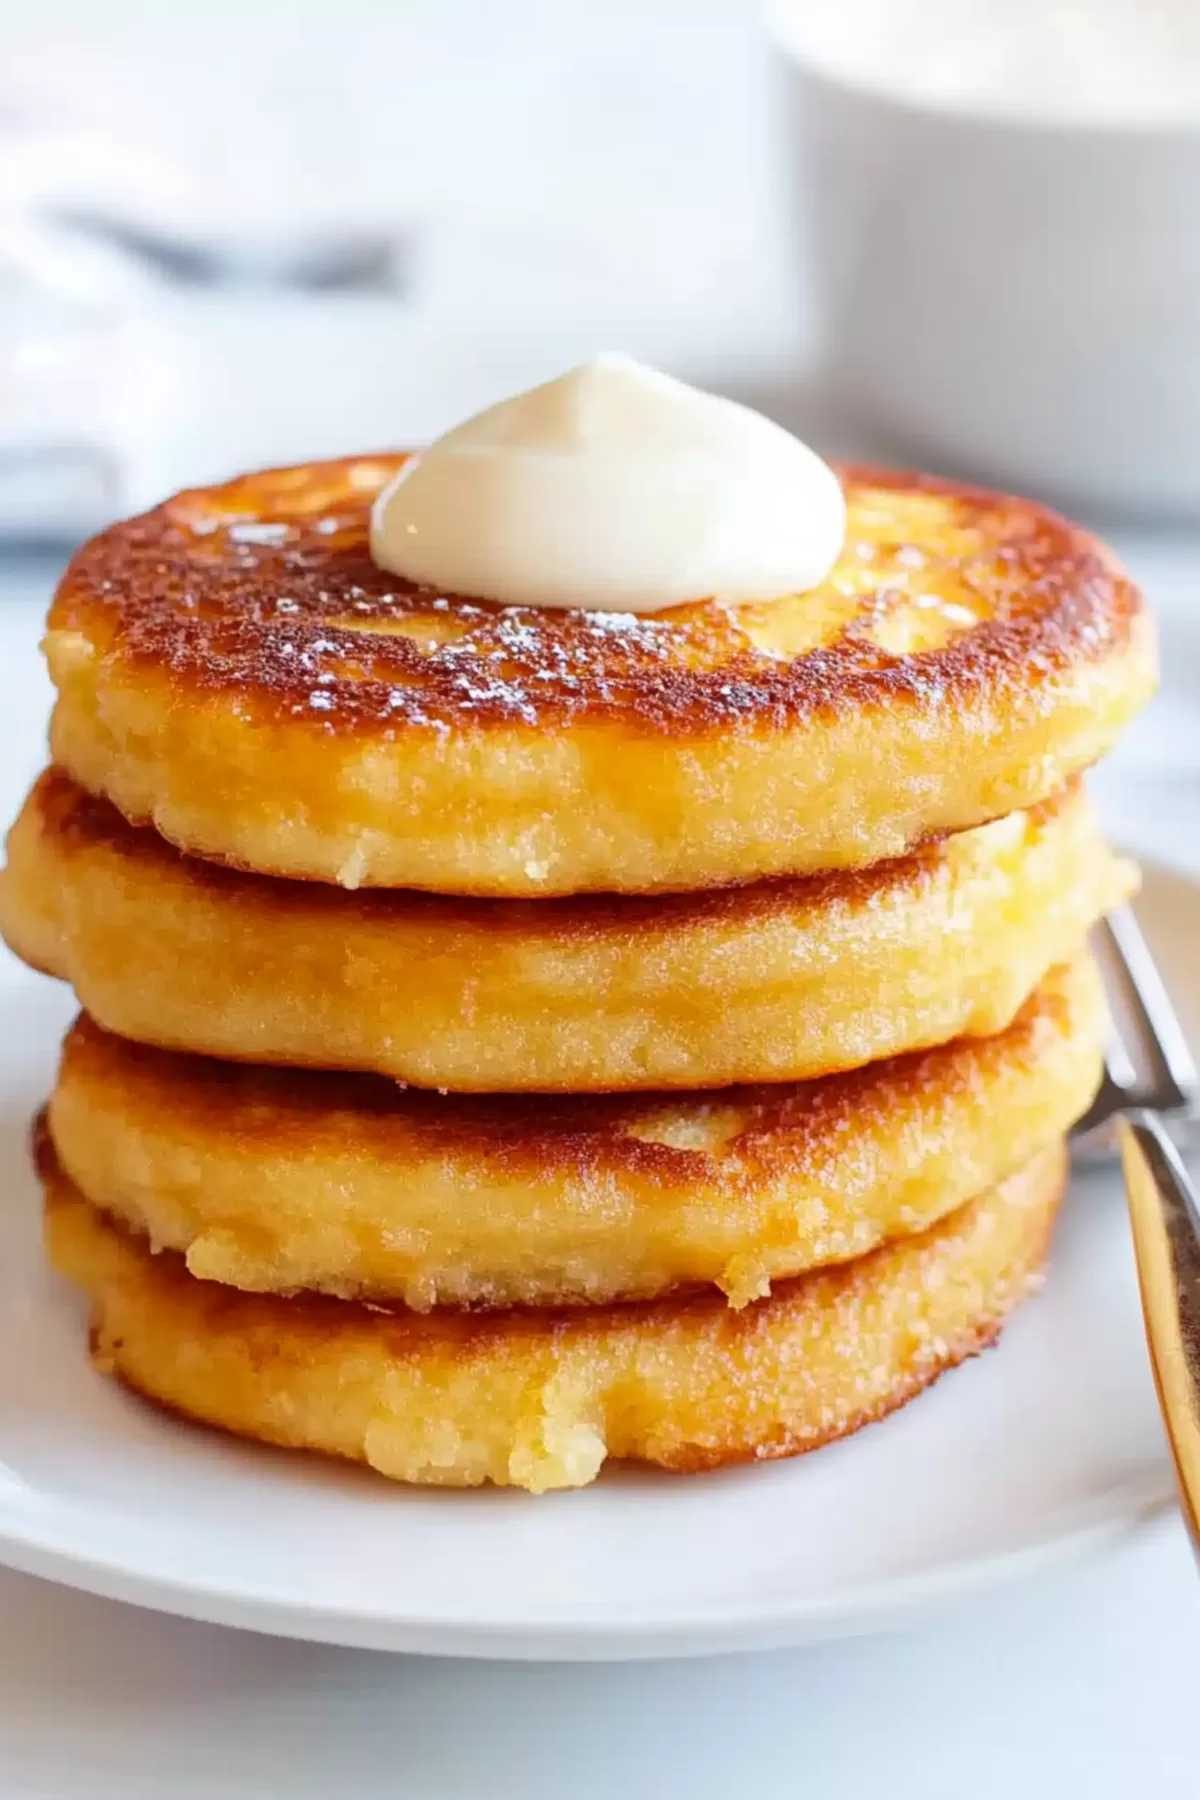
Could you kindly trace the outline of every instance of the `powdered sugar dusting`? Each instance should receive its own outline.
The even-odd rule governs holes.
[[[753,609],[703,602],[652,615],[494,605],[406,583],[374,565],[367,542],[373,493],[402,465],[398,457],[256,474],[212,490],[195,490],[102,534],[75,556],[55,602],[55,628],[87,628],[87,612],[103,608],[118,653],[159,663],[199,687],[230,692],[259,716],[275,707],[296,718],[319,716],[323,730],[430,731],[613,718],[656,732],[768,728],[815,709],[896,699],[928,708],[975,679],[1027,682],[1031,660],[1100,655],[1123,630],[1138,601],[1088,538],[1034,507],[868,471],[858,493],[848,475],[852,548],[825,595],[838,603],[827,629],[812,630],[812,595]],[[905,615],[939,624],[936,649],[893,653],[882,624]],[[972,617],[972,595],[991,616]]]

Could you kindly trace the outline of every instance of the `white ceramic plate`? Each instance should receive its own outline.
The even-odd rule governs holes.
[[[87,1366],[81,1305],[40,1265],[37,1195],[24,1152],[28,1118],[49,1087],[58,1037],[73,1008],[66,992],[7,963],[0,972],[6,1026],[0,1051],[0,1114],[7,1199],[0,1228],[0,1561],[92,1591],[219,1623],[352,1645],[441,1654],[563,1658],[630,1657],[776,1645],[878,1627],[936,1599],[1009,1577],[1127,1530],[1171,1499],[1171,1478],[1145,1358],[1122,1197],[1111,1170],[1077,1175],[1057,1237],[1049,1286],[1012,1323],[999,1349],[957,1371],[895,1417],[798,1461],[686,1479],[621,1473],[588,1490],[533,1499],[509,1492],[425,1493],[397,1488],[369,1474],[245,1445],[178,1424],[121,1392]],[[1180,877],[1151,874],[1141,910],[1195,1042],[1200,1040],[1200,972],[1190,948],[1200,889]]]

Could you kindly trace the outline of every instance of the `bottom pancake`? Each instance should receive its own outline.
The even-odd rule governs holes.
[[[176,1253],[156,1254],[91,1208],[58,1168],[45,1138],[39,1146],[49,1255],[56,1269],[87,1291],[92,1305],[92,1352],[98,1367],[173,1411],[251,1438],[365,1462],[393,1480],[467,1487],[488,1481],[539,1491],[587,1484],[609,1457],[686,1471],[794,1455],[849,1433],[899,1406],[995,1337],[1008,1312],[1035,1287],[1065,1176],[1065,1150],[1056,1144],[1015,1175],[921,1235],[883,1246],[855,1262],[798,1278],[737,1313],[719,1293],[570,1312],[524,1310],[495,1314],[389,1312],[321,1296],[281,1297],[234,1290],[192,1277]]]

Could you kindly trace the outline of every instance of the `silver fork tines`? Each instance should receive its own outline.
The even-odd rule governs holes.
[[[1177,1111],[1195,1105],[1198,1081],[1196,1065],[1160,975],[1132,911],[1122,907],[1101,925],[1098,942],[1101,967],[1111,1000],[1119,1004],[1136,1046],[1131,1058],[1135,1070],[1142,1074],[1137,1103],[1159,1111]],[[1128,1051],[1128,1039],[1122,1038],[1123,1047]]]
[[[1119,1113],[1140,1109],[1184,1119],[1193,1112],[1200,1084],[1196,1064],[1153,958],[1131,910],[1122,907],[1099,925],[1092,941],[1110,1004],[1111,1024],[1102,1085],[1091,1108],[1075,1129],[1080,1137],[1111,1121]]]

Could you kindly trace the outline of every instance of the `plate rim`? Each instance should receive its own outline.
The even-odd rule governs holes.
[[[707,1615],[647,1623],[599,1619],[524,1624],[451,1622],[417,1614],[377,1614],[353,1607],[334,1609],[283,1597],[248,1594],[221,1580],[193,1584],[140,1570],[122,1557],[105,1558],[55,1546],[46,1532],[12,1530],[12,1520],[0,1513],[0,1565],[99,1597],[203,1623],[301,1641],[400,1654],[521,1661],[625,1661],[774,1649],[889,1630],[953,1601],[977,1595],[1097,1551],[1143,1530],[1174,1507],[1173,1484],[1165,1451],[1163,1471],[1079,1503],[1057,1529],[993,1553],[964,1558],[911,1574],[845,1588],[823,1599],[764,1606],[760,1599],[747,1611],[710,1606]]]

